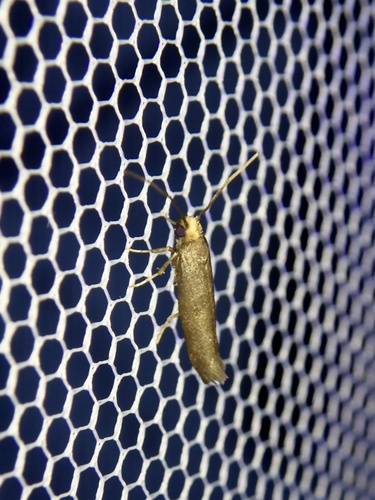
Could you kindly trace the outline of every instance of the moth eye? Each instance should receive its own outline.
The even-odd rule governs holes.
[[[178,225],[175,230],[175,234],[177,238],[184,237],[186,232],[186,231],[184,227],[180,225]]]

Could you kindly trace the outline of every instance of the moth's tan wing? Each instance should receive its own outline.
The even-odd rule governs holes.
[[[216,332],[216,312],[214,294],[212,269],[209,248],[204,235],[193,241],[178,240],[176,247],[177,255],[175,262],[176,279],[178,290],[179,314],[190,360],[192,364],[204,382],[223,383],[226,378],[223,361],[220,356]]]

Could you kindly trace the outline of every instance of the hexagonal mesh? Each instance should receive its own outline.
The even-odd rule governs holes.
[[[5,0],[0,5],[0,189],[1,193],[0,390],[0,497],[6,499],[77,498],[81,499],[160,498],[176,499],[319,498],[367,499],[375,496],[375,320],[375,164],[375,65],[375,5],[373,1],[313,2],[249,2],[87,1]],[[129,254],[128,247],[143,249],[174,245],[173,228],[161,213],[178,216],[170,200],[145,183],[124,175],[127,169],[159,182],[185,211],[194,213],[207,204],[219,185],[257,150],[260,158],[225,190],[202,221],[212,254],[216,293],[218,334],[228,379],[222,386],[205,386],[190,365],[179,321],[171,323],[158,346],[154,342],[160,327],[177,306],[172,270],[139,288],[128,287],[136,280],[153,273],[169,255]]]

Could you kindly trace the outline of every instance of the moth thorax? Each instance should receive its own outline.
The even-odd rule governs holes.
[[[202,235],[203,231],[198,217],[196,217],[187,215],[177,221],[175,231],[176,237],[181,238],[185,238],[189,240],[193,240],[198,238]]]

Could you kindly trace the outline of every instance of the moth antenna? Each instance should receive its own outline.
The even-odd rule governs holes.
[[[218,190],[212,198],[207,206],[202,210],[198,216],[198,220],[199,219],[207,212],[218,197],[227,186],[244,170],[259,156],[256,152],[246,163],[232,174],[224,183]]]
[[[141,182],[146,182],[158,192],[168,198],[177,210],[181,217],[185,217],[185,215],[181,209],[169,193],[156,184],[155,181],[151,181],[146,179],[142,176],[134,172],[130,171],[125,171],[125,175],[131,176]],[[174,224],[175,224],[169,217],[165,217]]]

